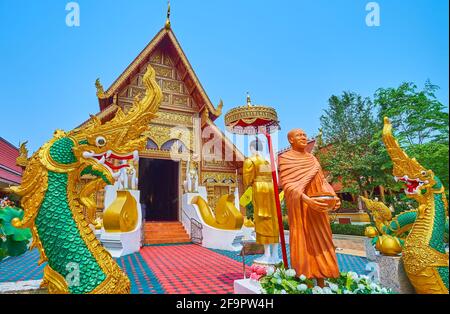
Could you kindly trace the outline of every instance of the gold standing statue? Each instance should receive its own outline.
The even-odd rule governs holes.
[[[272,179],[270,163],[261,155],[262,146],[259,140],[251,141],[250,150],[253,155],[245,160],[243,168],[243,179],[245,188],[252,187],[253,194],[254,220],[256,235],[256,243],[264,245],[264,255],[255,261],[256,263],[267,264],[277,264],[281,262],[278,254],[279,240],[279,231]]]

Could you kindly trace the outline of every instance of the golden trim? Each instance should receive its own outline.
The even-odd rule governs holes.
[[[48,265],[46,265],[44,269],[44,273],[43,280],[41,284],[41,288],[47,288],[50,294],[67,294],[69,293],[69,289],[67,284],[65,278],[55,271]]]
[[[247,123],[251,123],[258,119],[263,119],[277,123],[278,123],[278,119],[277,114],[274,108],[263,106],[243,106],[237,107],[232,109],[226,113],[225,118],[225,125],[234,127],[237,122],[241,120]]]

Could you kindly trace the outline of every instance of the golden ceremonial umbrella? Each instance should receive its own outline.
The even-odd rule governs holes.
[[[258,105],[252,105],[249,94],[247,96],[247,105],[234,108],[229,111],[225,116],[225,124],[228,130],[229,131],[236,134],[249,135],[264,134],[267,138],[269,149],[274,195],[277,212],[283,260],[285,267],[288,268],[286,248],[282,218],[280,199],[278,193],[278,183],[271,137],[270,133],[280,129],[278,118],[275,109],[270,107]]]

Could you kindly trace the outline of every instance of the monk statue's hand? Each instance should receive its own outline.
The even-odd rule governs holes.
[[[309,197],[305,194],[302,194],[302,199],[308,206],[317,211],[323,212],[329,210],[329,207],[327,203],[323,201],[321,201],[317,199],[313,199]]]
[[[340,198],[336,197],[337,200],[335,205],[333,209],[335,210],[339,209],[341,205],[341,201]]]

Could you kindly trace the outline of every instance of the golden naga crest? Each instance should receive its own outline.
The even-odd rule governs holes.
[[[146,132],[149,128],[150,121],[155,117],[162,99],[162,92],[155,79],[155,70],[149,65],[143,79],[143,83],[146,89],[145,95],[139,101],[139,96],[136,97],[133,106],[126,115],[119,107],[114,117],[110,121],[103,123],[98,117],[94,116],[84,125],[67,133],[61,130],[55,131],[53,138],[42,146],[31,158],[27,158],[27,150],[24,142],[21,146],[19,157],[16,162],[20,165],[26,165],[23,176],[21,186],[11,187],[12,192],[22,197],[22,206],[27,209],[22,222],[14,221],[16,227],[31,227],[44,196],[47,185],[47,171],[70,174],[69,189],[74,193],[76,184],[87,167],[99,174],[99,179],[86,185],[84,190],[79,193],[79,201],[89,209],[94,206],[89,201],[89,196],[94,191],[102,188],[98,181],[102,180],[105,185],[113,183],[120,174],[119,170],[125,165],[120,164],[126,161],[136,159],[139,151],[145,147],[147,140]],[[61,162],[51,154],[54,144],[63,140],[68,144],[71,158],[70,162]]]
[[[113,149],[114,153],[121,154],[125,154],[131,151],[142,149],[146,145],[147,137],[142,135],[149,129],[149,122],[155,117],[162,98],[162,93],[155,80],[155,70],[149,65],[143,79],[143,83],[146,88],[146,93],[143,98],[139,101],[139,95],[135,97],[134,103],[130,111],[126,114],[118,107],[114,118],[103,124],[98,117],[92,116],[88,124],[80,129],[76,129],[70,132],[68,136],[73,137],[80,144],[75,152],[76,157],[81,156],[85,152],[87,147],[93,154],[99,154]]]

